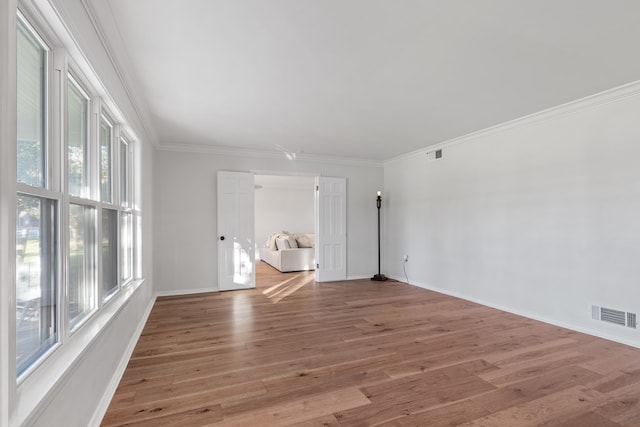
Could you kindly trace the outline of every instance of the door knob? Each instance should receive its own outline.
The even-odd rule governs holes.
[[[226,240],[225,239],[225,237],[224,236],[220,236],[219,240],[220,239],[222,241]]]

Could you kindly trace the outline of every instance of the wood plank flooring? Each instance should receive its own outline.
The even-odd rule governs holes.
[[[312,272],[282,274],[262,263],[258,264],[258,288],[254,290],[158,298],[116,393],[103,420],[102,426],[463,426],[571,426],[580,427],[640,426],[640,350],[528,319],[397,282],[375,282],[368,280],[315,284]]]

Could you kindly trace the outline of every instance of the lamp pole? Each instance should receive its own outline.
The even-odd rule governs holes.
[[[387,277],[383,274],[381,274],[381,249],[380,226],[380,212],[382,201],[381,195],[382,195],[381,191],[378,191],[377,194],[376,202],[378,217],[378,274],[376,274],[370,279],[376,281],[386,281]]]

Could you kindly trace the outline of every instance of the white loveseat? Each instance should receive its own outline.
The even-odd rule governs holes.
[[[278,233],[273,233],[269,238],[265,247],[259,248],[260,259],[282,272],[302,271],[315,270],[315,252],[314,235],[307,233],[292,234],[287,232],[280,232]]]

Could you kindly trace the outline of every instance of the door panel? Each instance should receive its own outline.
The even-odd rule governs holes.
[[[218,278],[218,289],[222,291],[227,290],[255,288],[255,274],[254,263],[255,255],[254,232],[254,177],[252,173],[236,172],[224,172],[220,171],[217,175],[217,204]]]
[[[316,181],[316,201],[318,208],[318,213],[316,217],[316,282],[346,280],[346,178],[336,178],[318,177]]]

